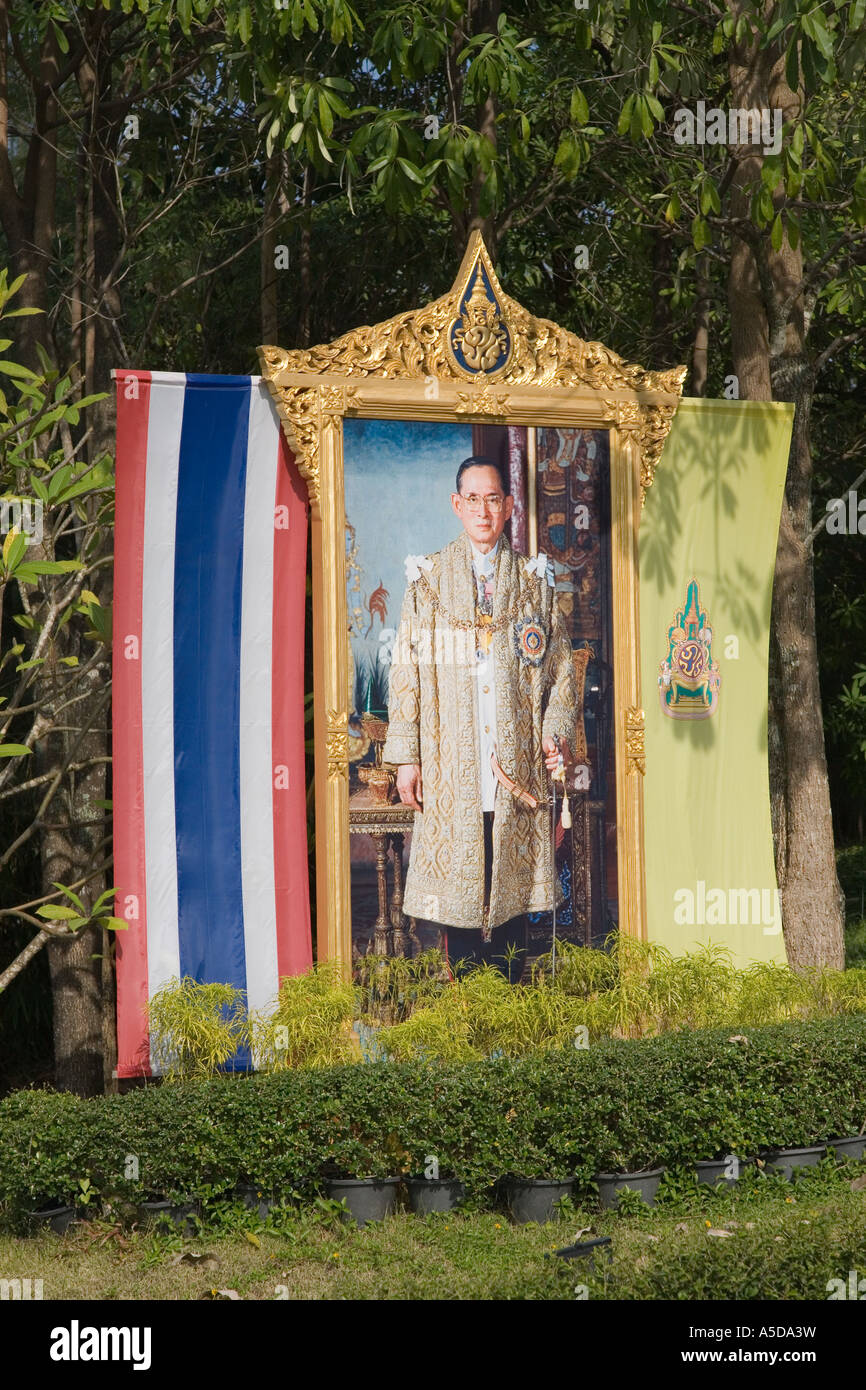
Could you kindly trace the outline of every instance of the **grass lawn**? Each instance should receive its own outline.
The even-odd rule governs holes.
[[[682,1176],[669,1175],[657,1208],[601,1215],[576,1206],[551,1225],[514,1227],[502,1213],[474,1212],[422,1219],[404,1212],[361,1231],[343,1222],[329,1203],[280,1212],[265,1224],[227,1203],[195,1238],[128,1230],[101,1221],[74,1226],[66,1236],[0,1237],[0,1278],[42,1278],[44,1299],[178,1300],[214,1297],[213,1290],[233,1290],[244,1300],[512,1299],[517,1300],[630,1299],[827,1300],[830,1278],[866,1277],[866,1163],[836,1167],[829,1161],[790,1184],[777,1177],[746,1177],[734,1193],[715,1194]],[[586,1264],[546,1257],[580,1233],[612,1236],[612,1260],[599,1259],[594,1273]]]

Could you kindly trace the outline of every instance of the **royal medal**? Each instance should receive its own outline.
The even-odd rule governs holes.
[[[532,617],[517,621],[514,625],[514,638],[517,655],[525,665],[540,666],[547,651],[547,635],[542,622],[537,618]]]

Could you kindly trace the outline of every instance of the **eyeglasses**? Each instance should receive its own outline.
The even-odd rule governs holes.
[[[492,512],[496,513],[501,510],[505,499],[501,494],[492,494],[482,497],[475,494],[459,494],[468,511],[475,513],[480,511],[486,504]]]

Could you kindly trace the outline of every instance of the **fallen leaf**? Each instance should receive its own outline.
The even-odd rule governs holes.
[[[241,1297],[237,1291],[233,1289],[220,1289],[212,1288],[205,1291],[201,1296],[201,1300],[213,1300],[242,1301]]]
[[[255,1247],[261,1250],[261,1242],[258,1236],[252,1232],[245,1232],[246,1240]]]
[[[683,1221],[676,1224],[675,1231],[680,1232],[688,1232],[689,1228],[688,1223]]]
[[[711,1228],[706,1231],[708,1236],[723,1238],[727,1237],[732,1238],[734,1233],[731,1231],[719,1228]]]
[[[850,1187],[852,1191],[858,1192],[861,1191],[866,1190],[866,1175],[861,1175],[851,1181]]]

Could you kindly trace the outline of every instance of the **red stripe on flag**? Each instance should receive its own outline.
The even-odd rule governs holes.
[[[305,766],[303,710],[304,692],[304,646],[307,525],[307,492],[281,429],[275,500],[272,653],[272,729],[274,868],[278,977],[303,973],[312,963],[306,821]]]
[[[113,634],[113,795],[115,914],[129,921],[128,930],[117,933],[117,997],[118,1077],[150,1075],[149,1040],[145,1011],[148,997],[145,834],[142,729],[142,592],[146,469],[151,378],[150,372],[124,371],[117,374],[117,432]]]

